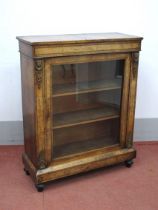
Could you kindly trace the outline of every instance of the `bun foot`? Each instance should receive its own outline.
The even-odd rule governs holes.
[[[44,184],[36,184],[35,186],[38,192],[43,192],[44,188]]]
[[[133,160],[128,160],[126,161],[125,162],[125,166],[129,168],[132,166],[133,162]]]
[[[28,177],[30,175],[29,171],[24,168],[25,173]]]

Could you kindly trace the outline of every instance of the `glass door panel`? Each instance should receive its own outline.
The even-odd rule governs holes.
[[[53,87],[53,146],[52,150],[53,154],[53,158],[57,158],[70,155],[74,155],[78,153],[89,151],[109,146],[118,145],[120,141],[119,137],[120,123],[120,111],[124,64],[124,60],[116,60],[114,61],[106,61],[59,65],[53,65],[52,71]]]

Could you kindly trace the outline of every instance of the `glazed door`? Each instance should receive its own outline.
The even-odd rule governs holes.
[[[63,58],[58,58],[50,59],[49,64],[51,65],[52,89],[52,99],[51,103],[52,109],[51,108],[52,116],[52,130],[51,155],[52,159],[61,158],[78,154],[107,147],[125,146],[125,138],[127,110],[129,71],[129,57],[125,54],[120,55],[101,55],[79,56]]]

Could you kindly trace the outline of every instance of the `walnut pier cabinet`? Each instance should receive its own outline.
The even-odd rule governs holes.
[[[21,64],[22,92],[23,117],[24,137],[25,150],[23,156],[24,169],[26,173],[31,176],[38,191],[42,191],[46,182],[79,173],[106,166],[124,162],[127,167],[132,166],[132,161],[136,156],[136,151],[133,147],[133,134],[136,92],[139,52],[141,49],[141,37],[134,36],[117,33],[103,33],[99,34],[85,34],[69,35],[47,36],[18,36]]]

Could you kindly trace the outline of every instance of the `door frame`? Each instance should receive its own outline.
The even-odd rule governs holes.
[[[124,72],[122,90],[121,104],[120,117],[120,147],[124,149],[127,145],[127,132],[128,112],[129,96],[130,86],[131,64],[131,53],[109,53],[107,54],[100,54],[72,56],[47,58],[44,59],[44,91],[45,123],[45,140],[41,142],[40,143],[44,149],[44,156],[45,160],[44,160],[47,164],[45,165],[50,165],[53,159],[52,157],[53,151],[52,153],[53,139],[53,107],[52,86],[53,88],[52,82],[53,74],[52,65],[69,64],[82,63],[89,62],[106,61],[119,60],[123,60],[125,61],[124,66]]]

